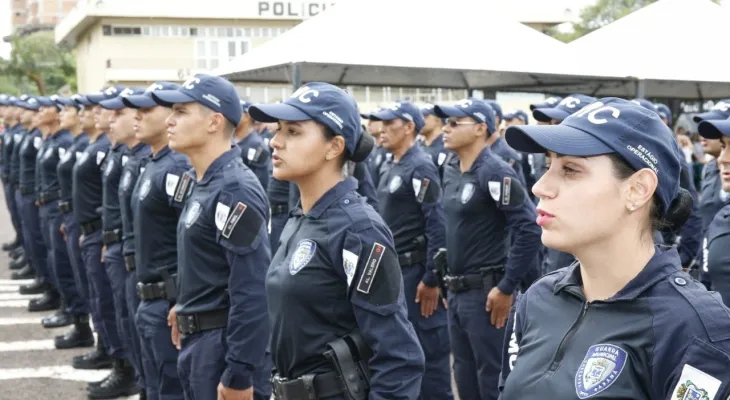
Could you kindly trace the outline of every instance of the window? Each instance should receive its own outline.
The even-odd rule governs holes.
[[[270,33],[270,28],[262,28],[262,31],[261,36],[263,37],[267,37],[271,36]]]
[[[192,37],[198,36],[198,28],[192,27],[190,29],[189,27],[190,36],[194,36]]]
[[[244,31],[244,36],[246,37],[250,37],[252,36],[252,32],[251,28],[245,28]]]
[[[170,26],[161,26],[160,29],[160,36],[165,37],[169,37],[170,33]]]
[[[158,26],[152,26],[151,29],[151,36],[158,37],[160,36],[160,27]]]
[[[142,35],[146,36],[150,36],[150,32],[151,30],[150,26],[143,26],[142,29]]]
[[[116,27],[112,27],[112,35],[117,36],[138,36],[142,34],[142,32],[141,27],[118,27],[114,26]]]
[[[236,28],[235,31],[235,37],[239,37],[243,36],[243,29],[241,28]]]
[[[197,40],[196,43],[196,64],[197,68],[203,69],[207,69],[207,60],[206,58],[207,54],[206,50],[207,42],[203,40]]]
[[[180,35],[181,34],[180,29],[178,26],[171,26],[170,29],[170,34],[172,37],[176,37]]]
[[[103,31],[103,35],[106,36],[111,36],[112,32],[112,29],[110,25],[103,25],[102,29]]]

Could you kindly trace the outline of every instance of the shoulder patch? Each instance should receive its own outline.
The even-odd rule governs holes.
[[[386,249],[385,246],[377,242],[374,242],[371,252],[367,260],[357,288],[358,291],[366,294],[370,292],[374,278],[376,274],[384,253]]]
[[[488,184],[490,195],[495,201],[500,201],[501,193],[501,182],[489,181]]]
[[[682,368],[682,373],[677,384],[670,398],[680,400],[709,400],[714,399],[722,383],[721,381],[706,373],[686,363]]]
[[[40,137],[35,137],[33,140],[33,145],[36,149],[40,149],[40,148],[42,144],[42,138]]]
[[[230,211],[230,207],[218,201],[216,208],[215,215],[215,223],[217,228],[222,231],[228,218]]]
[[[730,318],[730,311],[724,307],[720,294],[716,292],[710,292],[701,287],[701,284],[692,280],[687,274],[680,272],[667,276],[672,285],[685,299],[695,311],[708,335],[710,342],[714,343],[721,341],[730,339],[730,330],[727,329],[727,325],[720,322]],[[720,319],[719,316],[725,316]]]
[[[129,156],[125,155],[123,156],[122,157],[122,166],[125,166],[127,163],[129,159]]]
[[[97,151],[96,158],[96,164],[99,165],[102,163],[106,156],[106,153],[102,151]]]
[[[348,287],[350,286],[355,274],[357,267],[359,259],[358,255],[348,250],[343,249],[343,267],[347,277],[347,281]]]
[[[253,161],[256,154],[256,149],[253,148],[249,148],[247,152],[247,158],[249,161]]]
[[[247,206],[241,202],[238,202],[233,211],[225,223],[222,231],[222,235],[226,238],[230,238],[233,231],[243,214],[247,208]]]
[[[511,200],[512,180],[510,177],[505,177],[503,178],[502,197],[502,201],[501,201],[503,205],[509,205]]]
[[[167,173],[166,176],[165,186],[167,195],[172,196],[174,196],[180,177],[178,175]]]
[[[576,393],[580,399],[585,399],[591,397],[604,391],[614,383],[623,370],[628,360],[628,353],[620,347],[612,344],[597,344],[590,347],[585,356],[575,376],[575,383]]]
[[[439,153],[438,156],[437,163],[440,167],[443,164],[446,159],[446,153]]]
[[[58,148],[59,157],[63,158],[64,157],[66,153],[66,149],[62,148]]]

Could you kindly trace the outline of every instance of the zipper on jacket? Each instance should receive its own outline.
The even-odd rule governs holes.
[[[588,302],[584,302],[583,307],[578,317],[569,330],[565,335],[562,340],[553,357],[550,363],[549,370],[550,372],[554,372],[559,366],[561,362],[564,355],[565,349],[568,345],[568,341],[575,333],[578,329],[587,311],[589,304]]]

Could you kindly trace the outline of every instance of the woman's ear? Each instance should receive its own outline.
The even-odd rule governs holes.
[[[332,160],[336,159],[345,151],[346,147],[344,137],[337,135],[329,143],[329,147],[325,155],[326,160]]]
[[[651,205],[653,196],[656,190],[658,183],[658,179],[655,173],[649,169],[645,168],[638,171],[631,176],[627,181],[628,187],[626,199],[626,207],[629,212],[633,212],[645,206]]]

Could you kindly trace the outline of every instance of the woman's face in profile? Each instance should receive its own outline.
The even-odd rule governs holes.
[[[580,249],[602,241],[614,233],[627,215],[624,197],[625,189],[622,181],[615,177],[613,164],[609,156],[579,157],[558,155],[552,152],[547,155],[548,170],[533,188],[533,192],[538,198],[538,216],[537,223],[542,227],[542,243],[548,247],[573,254],[575,249]]]

